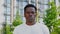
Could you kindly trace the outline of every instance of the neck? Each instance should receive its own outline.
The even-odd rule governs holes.
[[[37,22],[33,21],[35,22],[26,22],[26,24],[30,26],[35,24]]]

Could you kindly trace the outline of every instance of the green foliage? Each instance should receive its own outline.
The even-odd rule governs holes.
[[[60,18],[58,21],[57,19],[55,26],[53,28],[53,32],[52,30],[51,34],[60,34]]]
[[[16,16],[13,22],[13,26],[17,26],[21,24],[22,24],[21,16],[19,15],[19,11],[17,11],[16,14]]]
[[[15,27],[23,23],[21,19],[21,16],[19,15],[19,11],[17,10],[15,19],[14,20],[12,24],[13,24],[11,27],[11,32],[15,31],[14,30],[14,26]]]
[[[3,30],[4,33],[2,34],[13,34],[14,27],[19,25],[22,24],[21,16],[19,15],[19,11],[17,11],[16,14],[16,16],[12,24],[14,25],[5,24]]]
[[[59,13],[60,15],[60,8],[57,8],[54,2],[55,1],[49,3],[50,7],[50,8],[46,10],[46,14],[44,18],[44,21],[46,25],[47,25],[49,29],[51,34],[60,34],[60,18],[58,21],[57,16]],[[51,27],[52,26],[54,27]],[[52,30],[52,31],[51,32],[51,30]]]
[[[12,34],[11,30],[10,25],[6,25],[6,34]]]
[[[54,2],[50,2],[50,4],[49,2],[50,8],[46,10],[46,16],[44,17],[44,21],[47,26],[48,26],[49,30],[51,30],[51,26],[54,26],[56,22],[57,14],[56,6]]]
[[[11,25],[5,24],[3,30],[3,34],[12,34],[10,26]]]
[[[57,23],[55,28],[56,32],[60,34],[60,19],[56,21],[58,22]]]
[[[53,30],[51,33],[52,34],[60,34],[60,19],[59,19],[57,20],[56,21],[54,25]],[[60,5],[57,9],[58,15],[60,14]]]
[[[3,34],[3,28],[0,29],[0,34]]]

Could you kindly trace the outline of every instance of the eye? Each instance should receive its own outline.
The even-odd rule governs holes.
[[[30,12],[33,14],[34,14],[34,12]]]
[[[35,14],[37,12],[32,12],[30,13]]]
[[[31,12],[25,12],[29,14]]]

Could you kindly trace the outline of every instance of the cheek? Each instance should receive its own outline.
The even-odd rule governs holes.
[[[35,19],[36,17],[36,15],[34,15],[31,17]]]
[[[25,14],[25,18],[29,18],[29,15],[27,14]]]
[[[33,16],[36,17],[36,14]]]

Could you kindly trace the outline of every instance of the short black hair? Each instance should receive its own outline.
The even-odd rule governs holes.
[[[24,11],[26,11],[26,8],[31,7],[35,8],[36,12],[37,10],[36,6],[35,6],[32,4],[28,4],[24,7]]]

